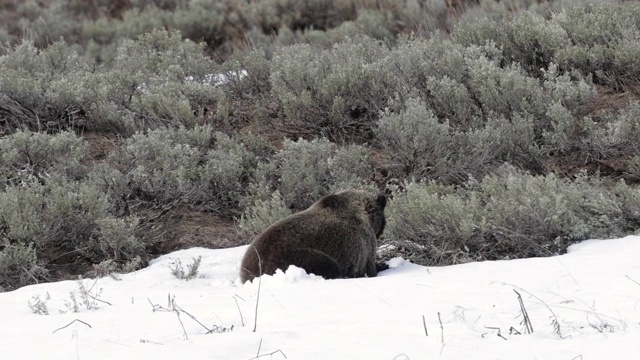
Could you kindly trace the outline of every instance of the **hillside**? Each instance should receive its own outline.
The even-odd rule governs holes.
[[[635,2],[545,1],[335,0],[331,1],[239,0],[5,1],[0,1],[0,235],[0,291],[13,290],[29,284],[134,271],[160,255],[189,247],[226,248],[246,244],[256,233],[280,217],[305,208],[327,192],[348,188],[375,189],[389,193],[388,223],[379,257],[386,259],[401,256],[421,265],[432,266],[563,254],[571,244],[594,238],[616,238],[636,233],[640,227],[640,146],[640,106],[637,101],[640,81],[640,6]]]

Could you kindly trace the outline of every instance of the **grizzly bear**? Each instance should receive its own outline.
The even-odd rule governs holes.
[[[267,227],[248,247],[241,262],[240,278],[243,283],[265,274],[274,274],[277,269],[286,270],[290,265],[294,265],[314,274],[329,279],[343,278],[370,277],[376,276],[379,270],[384,269],[384,265],[375,265],[377,241],[382,234],[386,223],[384,213],[387,200],[383,193],[372,193],[362,190],[346,190],[326,195],[305,210],[288,216]]]

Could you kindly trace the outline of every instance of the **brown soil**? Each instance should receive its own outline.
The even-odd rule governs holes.
[[[606,113],[616,112],[624,109],[631,103],[638,100],[638,94],[630,92],[623,92],[625,93],[616,92],[610,88],[602,86],[596,85],[597,94],[592,100],[578,108],[575,115],[578,117],[590,116],[596,119]]]
[[[89,166],[92,161],[97,161],[105,159],[110,152],[115,149],[121,144],[122,140],[115,135],[105,134],[86,133],[82,135],[83,139],[87,141],[89,148],[85,160],[85,164]]]
[[[225,219],[212,213],[181,209],[176,209],[175,212],[180,212],[180,216],[168,216],[172,220],[166,227],[171,230],[167,233],[166,239],[161,245],[159,249],[161,253],[165,253],[181,249],[194,247],[219,248],[225,248],[242,245],[246,242],[238,233],[234,223],[230,220]]]

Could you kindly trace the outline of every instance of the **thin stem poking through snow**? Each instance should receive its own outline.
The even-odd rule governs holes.
[[[438,319],[440,324],[441,332],[441,341],[444,347],[444,339],[443,328],[443,324],[441,319],[441,315],[439,311],[437,314],[438,315]]]
[[[257,324],[257,318],[260,293],[261,286],[262,272],[261,264],[262,264],[260,256],[256,248],[254,246],[253,248],[256,253],[258,257],[259,272],[258,285],[258,289],[256,298],[256,302],[254,318],[254,325],[253,332],[256,332]]]
[[[524,289],[515,285],[503,282],[498,282],[503,285],[507,285],[517,289],[525,293],[539,301],[540,303],[546,307],[548,311],[552,314],[552,319],[553,317],[552,323],[554,330],[554,334],[556,334],[561,338],[563,338],[559,321],[557,316],[555,313],[543,300]]]
[[[422,316],[423,326],[424,328],[425,334],[428,338],[428,332],[426,324],[425,316],[423,315]]]
[[[640,282],[637,281],[633,279],[627,275],[625,275],[629,280],[637,284],[638,285],[640,285]]]
[[[513,290],[517,295],[521,311],[523,318],[523,323],[525,327],[525,333],[529,334],[533,333],[533,330],[531,322],[527,311],[522,299],[521,295],[517,290],[513,289]]]
[[[272,352],[270,353],[260,355],[260,352],[262,343],[262,339],[261,337],[257,353],[257,355],[249,360],[252,360],[260,358],[265,356],[269,356],[273,357],[274,354],[279,353],[286,359],[287,359],[287,357],[280,349]]]
[[[440,312],[437,313],[440,325],[441,331],[441,340],[442,346],[440,352],[440,354],[441,356],[445,346],[444,339],[444,334],[443,325]]]
[[[244,301],[244,299],[243,299],[236,294],[235,296],[234,294],[234,299],[240,316],[242,328],[243,327],[245,326],[242,313],[237,299],[239,298]]]
[[[180,317],[180,313],[179,310],[174,308],[175,309],[173,309],[176,314],[179,321],[182,327],[184,335],[184,339],[187,340],[188,340],[188,336],[186,330],[182,321]]]

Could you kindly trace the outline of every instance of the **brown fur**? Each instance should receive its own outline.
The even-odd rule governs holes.
[[[338,278],[373,277],[381,267],[377,267],[375,261],[377,241],[384,229],[385,224],[384,211],[386,204],[386,197],[382,194],[375,194],[360,190],[348,190],[327,195],[305,210],[291,215],[273,224],[263,231],[249,246],[242,260],[240,274],[241,281],[245,282],[263,274],[274,274],[277,269],[286,270],[291,264],[300,267],[311,273],[330,279]]]

